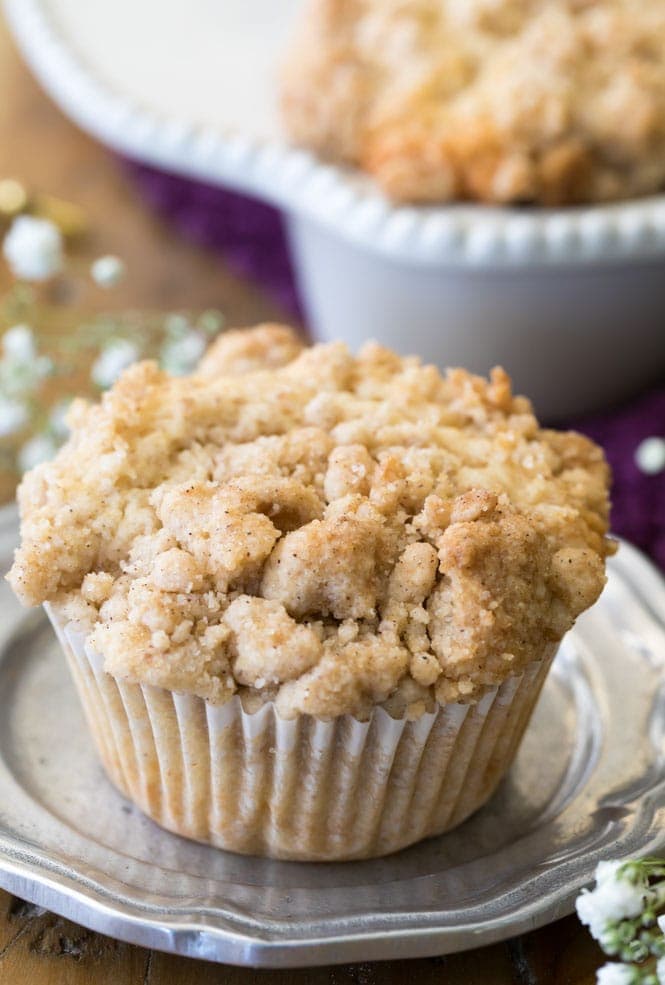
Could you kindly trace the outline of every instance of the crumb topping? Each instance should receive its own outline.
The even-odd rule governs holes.
[[[602,590],[607,553],[608,471],[601,450],[581,435],[540,429],[527,399],[513,396],[507,374],[495,368],[489,381],[456,368],[443,376],[433,367],[369,343],[354,357],[342,343],[304,348],[293,333],[279,325],[223,334],[191,377],[170,377],[150,361],[131,366],[97,405],[79,401],[70,412],[71,437],[55,459],[26,475],[19,491],[23,538],[8,579],[27,605],[46,601],[85,632],[112,675],[196,694],[221,704],[238,691],[246,699],[274,700],[281,715],[365,715],[375,704],[389,701],[415,713],[448,701],[472,701],[550,650]]]
[[[430,202],[469,198],[495,202],[533,201],[549,205],[626,198],[659,190],[665,183],[665,3],[636,0],[312,0],[283,72],[282,100],[285,123],[291,138],[327,157],[365,167],[393,199]]]

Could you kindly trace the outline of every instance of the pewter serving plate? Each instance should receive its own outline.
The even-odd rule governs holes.
[[[486,944],[534,928],[570,912],[578,888],[590,881],[598,859],[656,853],[665,845],[665,624],[665,586],[655,569],[634,549],[624,543],[610,566],[609,582],[598,604],[581,619],[561,650],[512,770],[489,805],[455,831],[385,859],[341,864],[280,863],[234,855],[192,843],[159,829],[119,795],[105,777],[93,751],[62,656],[44,616],[21,611],[5,585],[0,592],[0,886],[105,934],[147,946],[227,963],[279,967],[438,954]],[[17,533],[12,513],[0,518],[0,554],[5,567]]]

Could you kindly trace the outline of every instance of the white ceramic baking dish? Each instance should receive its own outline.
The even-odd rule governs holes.
[[[518,210],[466,205],[425,208],[394,207],[363,176],[325,164],[283,142],[275,106],[276,69],[301,0],[113,0],[4,0],[7,18],[22,50],[45,87],[75,121],[110,146],[140,160],[250,194],[278,206],[285,214],[300,290],[314,335],[322,339],[343,338],[355,347],[368,337],[443,365],[462,365],[482,373],[499,362],[513,375],[517,388],[532,396],[542,417],[556,418],[611,403],[665,374],[665,195],[609,206],[556,210]]]

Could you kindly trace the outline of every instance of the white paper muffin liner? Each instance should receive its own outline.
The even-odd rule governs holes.
[[[197,697],[118,679],[103,671],[103,658],[86,646],[83,633],[66,624],[47,606],[47,611],[66,654],[98,753],[112,782],[158,824],[178,834],[233,851],[285,859],[338,860],[385,855],[459,824],[490,797],[511,763],[544,681],[553,652],[490,691],[476,705],[448,704],[413,721],[393,718],[379,706],[365,722],[347,715],[324,721],[305,714],[293,720],[280,719],[271,702],[252,714],[245,711],[238,696],[220,706]]]

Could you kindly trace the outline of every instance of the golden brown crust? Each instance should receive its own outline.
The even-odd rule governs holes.
[[[313,0],[283,71],[283,115],[290,137],[329,158],[358,165],[371,172],[392,199],[421,202],[475,199],[491,202],[531,201],[551,205],[626,198],[655,191],[665,186],[665,3],[631,0]]]
[[[25,603],[51,601],[57,611],[81,625],[113,674],[223,701],[237,690],[276,700],[281,715],[362,713],[389,698],[421,712],[437,701],[472,700],[549,651],[602,589],[607,552],[607,468],[600,449],[579,435],[540,430],[526,399],[512,396],[507,374],[495,369],[489,381],[455,369],[442,378],[436,369],[369,343],[355,358],[341,343],[304,349],[283,327],[265,327],[218,342],[216,356],[190,378],[170,378],[148,362],[130,368],[97,406],[78,404],[72,415],[72,437],[54,461],[28,474],[19,490],[23,538],[8,579]]]
[[[297,357],[303,349],[304,344],[289,327],[277,324],[267,323],[256,327],[250,332],[243,329],[225,331],[209,346],[198,367],[198,374],[211,378],[222,375],[239,375],[259,369],[274,368],[285,365]]]

